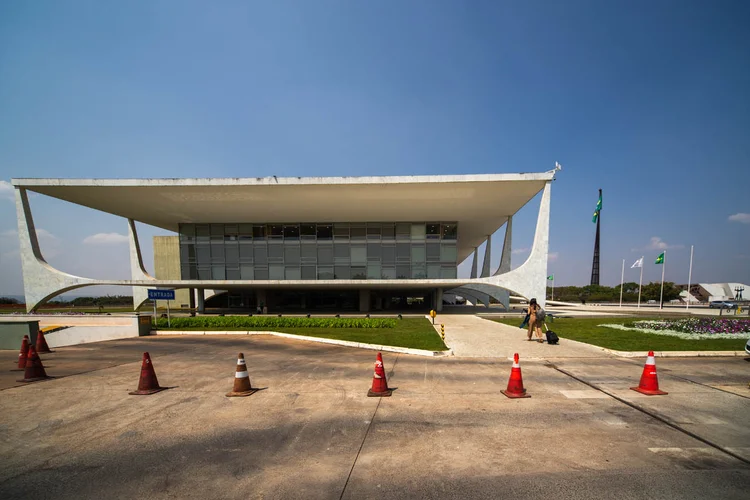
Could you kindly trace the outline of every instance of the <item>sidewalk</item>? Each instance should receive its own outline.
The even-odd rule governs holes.
[[[519,353],[521,359],[543,359],[564,357],[568,358],[595,357],[604,357],[608,356],[598,348],[585,344],[568,342],[563,338],[558,345],[526,341],[527,335],[526,329],[505,325],[471,315],[438,315],[435,320],[435,326],[439,333],[441,323],[445,325],[446,343],[456,357],[491,357],[512,359],[514,353]]]

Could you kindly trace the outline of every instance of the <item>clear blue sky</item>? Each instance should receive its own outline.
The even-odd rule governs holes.
[[[595,225],[590,222],[599,187],[603,189],[602,284],[618,284],[622,259],[626,259],[626,279],[637,280],[637,272],[628,268],[636,258],[646,255],[645,281],[660,279],[661,267],[652,265],[662,246],[669,246],[666,279],[686,283],[690,244],[695,245],[694,281],[750,281],[750,214],[750,133],[750,1],[576,1],[556,2],[446,1],[146,2],[6,0],[0,3],[0,181],[16,177],[162,177],[446,174],[545,171],[559,161],[564,167],[553,187],[550,271],[559,285],[589,283]],[[107,244],[83,243],[86,237],[100,233],[127,234],[124,220],[36,195],[31,201],[49,262],[69,272],[96,277],[128,278],[127,245],[111,234]],[[0,294],[22,293],[17,247],[15,210],[7,184],[0,183]],[[513,242],[520,250],[530,246],[538,198],[517,216]],[[142,239],[163,232],[142,226]],[[521,250],[513,258],[516,266],[526,257]],[[493,245],[499,256],[502,230]],[[143,241],[150,267],[150,241]]]

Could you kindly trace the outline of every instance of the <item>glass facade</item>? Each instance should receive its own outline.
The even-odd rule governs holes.
[[[179,229],[181,273],[183,279],[218,280],[291,280],[376,279],[455,279],[457,275],[457,222],[409,222],[387,223],[372,223],[180,224]]]

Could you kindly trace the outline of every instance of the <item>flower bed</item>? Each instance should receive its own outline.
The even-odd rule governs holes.
[[[623,330],[632,330],[660,335],[668,335],[690,340],[713,339],[741,339],[750,338],[750,320],[736,319],[694,318],[687,319],[638,321],[622,325],[616,324],[604,324],[599,326]]]

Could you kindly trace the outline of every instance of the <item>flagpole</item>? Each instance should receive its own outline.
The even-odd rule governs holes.
[[[663,254],[664,256],[662,264],[662,278],[661,282],[660,303],[660,309],[663,309],[663,296],[664,278],[665,272],[666,254],[666,250],[664,250]]]
[[[640,308],[641,298],[642,278],[643,272],[643,262],[641,262],[640,269],[639,289],[638,296],[638,303],[637,308],[639,309]]]
[[[622,308],[623,291],[624,277],[624,273],[625,259],[623,259],[622,264],[621,282],[620,301],[619,307]]]
[[[553,273],[552,285],[552,289],[551,300],[554,301],[554,288],[555,278]]]
[[[689,277],[687,291],[686,310],[689,310],[689,306],[691,295],[691,290],[690,292],[691,284],[692,269],[693,253],[693,245],[691,245],[690,265],[689,270]]]

